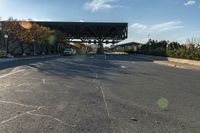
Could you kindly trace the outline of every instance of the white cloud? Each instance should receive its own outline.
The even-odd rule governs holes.
[[[26,18],[26,19],[24,19],[24,20],[33,20],[33,21],[53,21],[52,19],[49,18],[28,18],[28,19]],[[22,19],[23,20],[23,19]]]
[[[78,21],[83,22],[85,21],[81,19]]]
[[[86,2],[84,6],[84,7],[86,10],[90,10],[92,12],[97,12],[101,10],[105,10],[114,8],[116,6],[112,4],[114,3],[112,2],[116,2],[118,0],[93,0],[89,2]]]
[[[150,38],[149,37],[145,37],[141,39],[141,42],[144,43],[148,42]]]
[[[130,26],[130,27],[135,30],[140,30],[138,31],[144,30],[148,27],[147,26],[139,23],[135,23]]]
[[[186,6],[190,6],[196,4],[196,1],[194,0],[190,0],[185,3],[183,4]]]
[[[182,23],[182,21],[168,21],[170,22],[160,23],[162,24],[157,24],[149,26],[143,24],[137,23],[132,24],[130,27],[136,31],[136,32],[144,34],[153,33],[157,33],[173,30],[182,28],[185,27],[181,25]]]
[[[194,31],[193,33],[195,34],[199,34],[200,33],[200,29],[199,31]]]
[[[182,28],[184,27],[180,24],[182,24],[182,21],[169,21],[171,22],[167,22],[159,24],[158,24],[151,26],[149,30],[153,32],[160,32],[172,30]]]

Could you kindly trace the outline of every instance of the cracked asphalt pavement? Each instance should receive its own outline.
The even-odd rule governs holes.
[[[13,61],[0,63],[0,133],[199,133],[200,131],[200,76],[200,71],[194,70],[186,70],[159,65],[152,62],[140,59],[133,55],[108,55],[104,56],[88,55],[83,56],[61,57],[51,57],[39,59]]]

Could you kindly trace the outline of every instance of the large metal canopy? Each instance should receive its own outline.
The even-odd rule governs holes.
[[[34,22],[44,26],[61,31],[67,35],[65,36],[69,39],[81,39],[82,41],[93,40],[98,40],[107,41],[107,42],[111,40],[113,41],[117,41],[118,42],[123,40],[127,38],[128,36],[128,24],[126,23],[116,23],[98,22],[51,22],[39,21],[41,22],[36,21]]]

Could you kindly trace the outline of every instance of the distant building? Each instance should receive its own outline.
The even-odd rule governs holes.
[[[86,45],[83,43],[74,43],[73,46],[75,49],[79,50],[79,52],[83,53],[87,53],[93,51],[93,48],[90,46]]]
[[[143,45],[141,43],[133,42],[128,42],[130,43],[119,44],[121,45],[112,46],[111,49],[113,51],[126,51],[137,52],[138,48],[139,45]]]

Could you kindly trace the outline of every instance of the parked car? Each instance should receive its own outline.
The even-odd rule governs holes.
[[[76,54],[76,50],[75,50],[71,48],[66,48],[63,53],[64,56],[68,56],[75,55]]]

